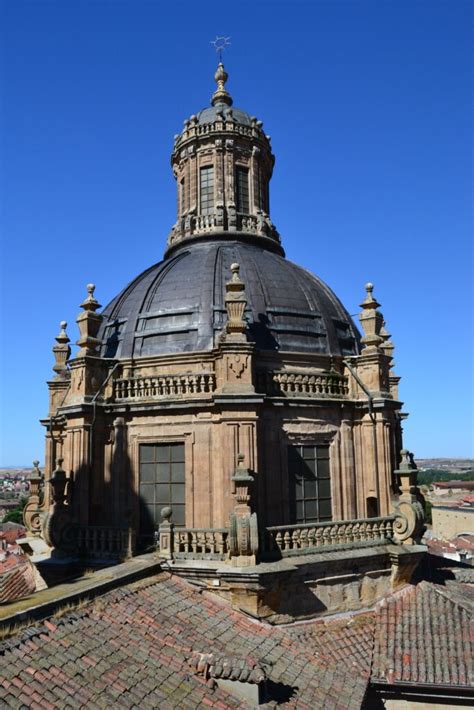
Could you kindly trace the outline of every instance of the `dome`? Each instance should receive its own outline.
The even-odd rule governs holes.
[[[197,114],[197,122],[201,125],[214,123],[217,119],[222,117],[228,121],[233,121],[241,125],[250,126],[252,125],[252,117],[245,111],[234,107],[230,107],[223,103],[220,103],[204,109]]]
[[[309,353],[344,356],[357,354],[359,350],[359,334],[346,310],[328,286],[306,270],[256,244],[215,239],[184,246],[168,258],[149,268],[128,285],[103,311],[104,318],[99,335],[103,342],[101,356],[121,358],[151,356],[214,349],[225,322],[225,285],[231,276],[230,265],[235,262],[240,263],[240,277],[244,283],[247,301],[246,316],[249,326],[249,338],[259,350]]]

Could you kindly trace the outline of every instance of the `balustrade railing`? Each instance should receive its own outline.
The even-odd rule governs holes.
[[[386,543],[392,541],[395,515],[389,516],[354,520],[295,525],[273,526],[265,528],[261,537],[261,551],[262,557],[284,557],[311,553],[334,547],[350,547],[354,545],[368,546]]]
[[[166,397],[176,397],[194,395],[205,395],[214,392],[216,386],[215,373],[192,373],[144,377],[116,379],[114,383],[114,400],[145,399],[152,399]]]
[[[323,397],[346,397],[349,391],[346,377],[333,373],[307,373],[285,370],[286,371],[257,372],[257,391],[265,393],[270,396]]]
[[[101,559],[121,559],[127,556],[130,545],[130,531],[125,528],[117,528],[105,526],[80,526],[78,529],[78,534],[77,538],[79,555],[90,558]]]
[[[229,550],[229,532],[228,528],[212,529],[184,528],[174,528],[173,534],[172,551],[172,556],[176,559],[208,559],[223,560],[227,557]]]

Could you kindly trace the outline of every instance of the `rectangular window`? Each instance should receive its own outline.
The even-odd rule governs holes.
[[[184,443],[167,443],[165,444],[141,444],[139,451],[140,481],[140,501],[141,505],[140,524],[142,538],[152,538],[154,531],[161,521],[160,513],[163,507],[170,506],[172,510],[172,522],[179,526],[185,525],[185,466]]]
[[[214,208],[214,170],[213,166],[207,166],[200,169],[200,212],[204,215],[213,213]]]
[[[307,523],[328,521],[332,520],[331,487],[329,461],[329,444],[319,444],[317,445],[293,445],[288,447],[288,465],[290,492],[290,517],[292,523]]]
[[[249,178],[248,169],[241,167],[236,167],[236,207],[238,212],[248,214],[250,210],[249,199]]]

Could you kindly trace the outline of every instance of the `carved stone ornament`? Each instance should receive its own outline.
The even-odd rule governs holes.
[[[42,492],[42,485],[44,480],[43,475],[39,468],[39,461],[33,461],[34,468],[29,478],[30,490],[28,500],[23,510],[23,521],[27,530],[33,535],[38,537],[41,533],[41,517],[43,497]]]
[[[232,276],[231,280],[226,283],[226,291],[225,302],[227,313],[226,333],[235,339],[240,340],[246,340],[244,334],[247,329],[247,323],[244,319],[244,314],[247,303],[244,284],[240,279],[239,275],[240,267],[239,263],[232,263],[231,268]]]
[[[60,326],[60,332],[55,339],[57,344],[52,348],[55,358],[55,362],[53,369],[56,373],[56,379],[60,380],[68,378],[70,374],[67,365],[67,361],[69,360],[71,353],[71,349],[69,345],[70,340],[66,332],[67,322],[65,321],[61,321]]]
[[[76,343],[81,347],[77,355],[79,357],[87,355],[97,355],[97,349],[101,342],[96,336],[99,330],[102,319],[102,315],[96,313],[97,309],[102,307],[94,297],[95,284],[87,284],[88,296],[81,305],[83,310],[76,319],[80,332],[80,337]]]
[[[417,485],[417,468],[412,455],[407,449],[401,450],[401,459],[400,468],[394,471],[394,475],[399,478],[401,492],[397,501],[394,505],[396,517],[394,524],[394,535],[396,540],[408,544],[420,543],[424,527],[424,515],[423,498]]]
[[[53,489],[53,503],[43,522],[43,537],[48,545],[58,551],[58,553],[66,555],[73,555],[77,553],[77,527],[74,523],[70,506],[66,504],[66,486],[70,486],[72,482],[72,475],[68,478],[65,471],[62,467],[63,459],[59,458],[57,462],[57,466],[51,477],[50,482]]]
[[[372,294],[374,288],[372,283],[367,283],[365,287],[367,295],[361,306],[363,310],[359,317],[360,322],[364,331],[364,335],[360,340],[366,347],[377,348],[382,344],[383,338],[380,333],[383,321],[383,315],[377,310],[380,306]]]

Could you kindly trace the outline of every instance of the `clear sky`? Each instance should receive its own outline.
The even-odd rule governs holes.
[[[175,220],[176,195],[169,160],[174,134],[181,131],[183,120],[210,103],[216,59],[210,41],[218,34],[231,35],[232,45],[225,58],[234,105],[262,118],[277,158],[271,189],[271,212],[289,258],[319,275],[334,289],[351,314],[358,314],[366,280],[372,280],[395,345],[396,372],[402,376],[400,395],[410,416],[405,425],[405,445],[419,456],[473,456],[472,285],[472,3],[468,0],[348,0],[222,3],[130,0],[5,0],[1,3],[2,61],[2,337],[1,346],[2,424],[0,465],[27,464],[44,456],[43,430],[38,421],[47,412],[47,380],[54,374],[52,348],[60,319],[67,320],[71,341],[79,336],[75,321],[88,282],[96,283],[96,298],[104,305],[131,279],[162,256],[168,231]]]

